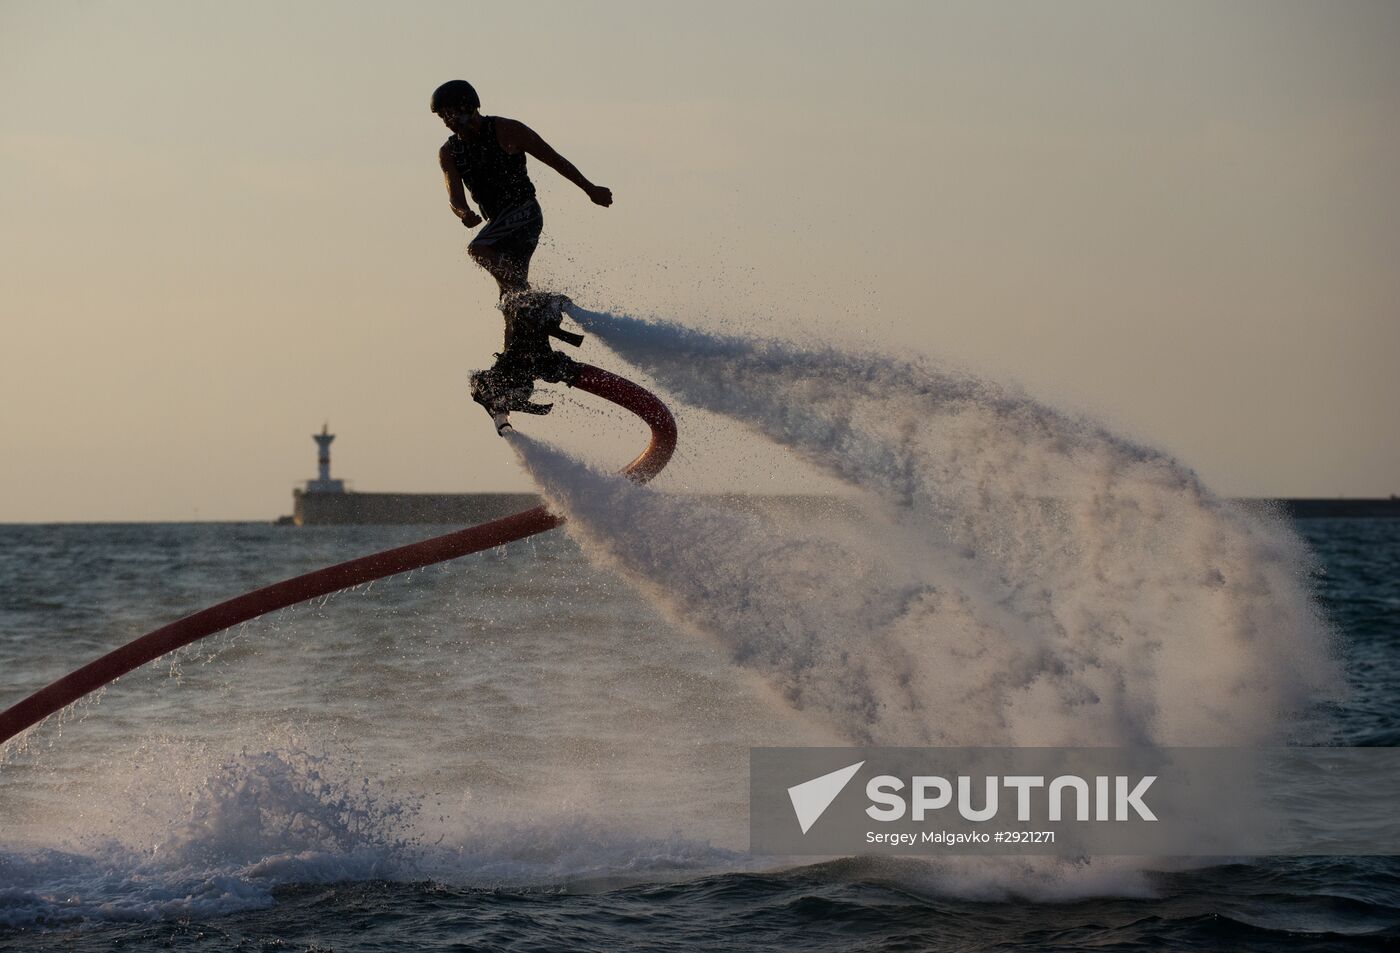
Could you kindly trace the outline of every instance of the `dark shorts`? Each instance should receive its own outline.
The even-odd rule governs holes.
[[[537,245],[543,226],[542,212],[537,200],[531,199],[501,213],[486,224],[470,243],[469,248],[491,247],[512,263],[519,265],[527,265]]]

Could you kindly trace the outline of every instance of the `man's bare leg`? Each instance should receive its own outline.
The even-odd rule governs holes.
[[[469,246],[469,254],[475,262],[485,270],[496,280],[499,290],[499,297],[503,298],[509,293],[529,290],[527,265],[524,269],[507,259],[499,250],[491,246]]]

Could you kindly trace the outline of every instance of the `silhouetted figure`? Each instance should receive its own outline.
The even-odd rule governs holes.
[[[469,245],[469,255],[497,281],[505,322],[504,345],[493,368],[472,374],[472,396],[487,409],[500,432],[509,424],[505,416],[512,410],[545,414],[550,406],[529,401],[535,379],[570,383],[575,362],[550,348],[549,336],[577,346],[583,337],[560,329],[561,311],[568,302],[563,296],[531,292],[527,272],[543,226],[542,213],[526,168],[526,154],[534,157],[580,187],[596,205],[611,206],[611,190],[590,183],[572,164],[523,123],[503,117],[482,116],[476,89],[461,79],[442,84],[432,95],[431,108],[454,133],[440,148],[439,157],[453,212],[467,228],[487,223]],[[481,212],[479,217],[467,203],[467,191]]]

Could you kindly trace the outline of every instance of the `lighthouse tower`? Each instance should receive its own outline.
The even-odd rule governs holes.
[[[306,493],[345,493],[343,481],[330,478],[330,445],[336,436],[328,432],[328,423],[325,423],[321,433],[312,435],[318,447],[318,479],[307,481]]]

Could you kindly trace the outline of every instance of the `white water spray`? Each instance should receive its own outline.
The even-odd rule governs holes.
[[[522,436],[515,442],[524,461],[590,553],[614,563],[682,621],[723,642],[738,663],[760,670],[796,706],[824,718],[851,742],[976,745],[1243,744],[1286,740],[1296,714],[1341,685],[1328,631],[1309,598],[1307,550],[1287,527],[1214,496],[1190,470],[1163,453],[1120,438],[1090,420],[1065,415],[1011,389],[928,365],[721,335],[574,308],[578,322],[684,402],[731,417],[847,482],[882,510],[855,533],[810,523],[799,527],[611,479]]]

